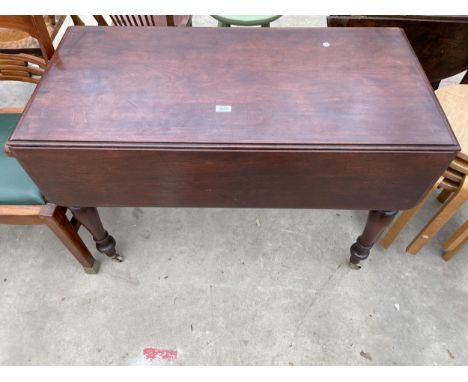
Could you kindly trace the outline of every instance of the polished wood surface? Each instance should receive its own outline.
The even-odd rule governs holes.
[[[140,28],[130,29],[87,27],[73,27],[65,36],[46,76],[36,90],[9,143],[11,149],[49,200],[68,206],[174,206],[332,208],[397,210],[412,207],[445,170],[458,149],[458,145],[425,77],[404,36],[397,29],[335,29],[331,28],[293,29],[214,29]],[[232,112],[215,112],[218,104],[231,106]],[[332,45],[328,48],[321,46],[325,40]],[[113,67],[108,62],[120,62]],[[138,70],[142,62],[146,69]]]
[[[184,149],[176,150],[139,148],[127,149],[65,148],[32,148],[12,146],[11,149],[48,199],[61,205],[74,206],[145,206],[182,207],[250,207],[281,208],[404,209],[412,207],[445,169],[454,155],[450,153],[423,153],[304,150],[216,150]]]
[[[44,141],[43,124],[48,124],[47,142],[93,142],[109,146],[117,144],[203,144],[237,147],[244,145],[304,146],[333,145],[386,146],[390,148],[400,145],[432,145],[435,150],[451,150],[456,142],[418,63],[401,31],[396,29],[373,28],[307,28],[275,29],[153,28],[149,27],[125,28],[72,27],[68,31],[46,77],[38,87],[13,137],[15,141]],[[215,112],[216,105],[230,105],[232,112]],[[331,44],[328,48],[321,46],[325,42]]]
[[[455,75],[468,69],[468,16],[392,16],[327,16],[327,25],[333,27],[398,27],[404,30],[430,82],[437,88],[441,80]],[[463,83],[468,83],[468,75],[464,75]]]
[[[70,207],[82,224],[99,228],[98,215],[85,213],[90,207],[109,206],[318,208],[371,209],[365,231],[351,248],[353,265],[367,257],[370,249],[398,210],[413,207],[441,175],[459,150],[459,146],[424,74],[404,34],[399,29],[367,28],[216,29],[212,28],[119,28],[76,27],[69,29],[8,144],[9,148],[50,201]]]

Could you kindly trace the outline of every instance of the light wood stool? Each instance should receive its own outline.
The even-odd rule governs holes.
[[[439,101],[461,146],[461,150],[441,177],[418,205],[409,210],[402,212],[380,243],[383,247],[388,248],[404,227],[418,211],[432,193],[439,187],[443,190],[437,199],[444,204],[441,208],[416,236],[406,249],[408,253],[415,254],[430,240],[463,205],[468,198],[468,85],[453,85],[436,90],[436,94]],[[463,233],[457,232],[443,245],[446,252],[443,258],[448,261],[463,244]]]
[[[468,200],[468,178],[466,175],[463,181],[458,188],[449,198],[440,209],[426,225],[416,236],[406,249],[407,253],[415,254],[434,236],[463,205],[466,200]]]
[[[468,241],[468,220],[443,244],[443,248],[445,252],[443,256],[444,260],[449,261]]]

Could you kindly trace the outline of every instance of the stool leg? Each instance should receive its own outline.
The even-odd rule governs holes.
[[[438,196],[437,199],[440,203],[444,203],[450,196],[452,193],[453,192],[444,189]]]
[[[402,212],[398,217],[394,223],[390,228],[380,243],[384,248],[388,248],[393,242],[402,230],[412,218],[416,214],[432,193],[436,190],[443,178],[441,177],[434,185],[425,195],[421,201],[414,207],[408,210]]]
[[[458,228],[456,232],[443,244],[443,248],[445,252],[443,256],[444,261],[449,261],[468,240],[468,220],[462,226]]]
[[[409,245],[406,249],[406,253],[415,254],[431,239],[460,208],[468,197],[468,176],[465,176],[460,187],[446,203],[441,208],[425,227],[418,234]]]

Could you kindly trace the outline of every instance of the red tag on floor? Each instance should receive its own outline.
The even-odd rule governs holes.
[[[144,356],[149,360],[152,361],[158,358],[162,360],[173,360],[177,359],[177,350],[166,349],[150,348],[145,348],[143,351]]]

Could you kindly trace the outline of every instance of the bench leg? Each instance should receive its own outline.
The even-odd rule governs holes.
[[[63,207],[57,207],[54,205],[49,204],[44,206],[43,213],[41,213],[41,218],[45,224],[49,227],[83,267],[86,273],[95,274],[98,272],[100,263],[93,257],[73,226],[66,216],[66,209]]]
[[[366,225],[362,234],[357,239],[350,249],[351,253],[350,262],[351,267],[358,270],[360,261],[367,259],[373,246],[387,226],[392,222],[398,211],[384,211],[370,210],[368,216]]]
[[[115,247],[116,243],[114,238],[105,230],[102,224],[97,208],[93,207],[69,207],[73,215],[91,234],[96,244],[96,247],[98,251],[119,262],[123,262],[124,258],[116,252]]]

